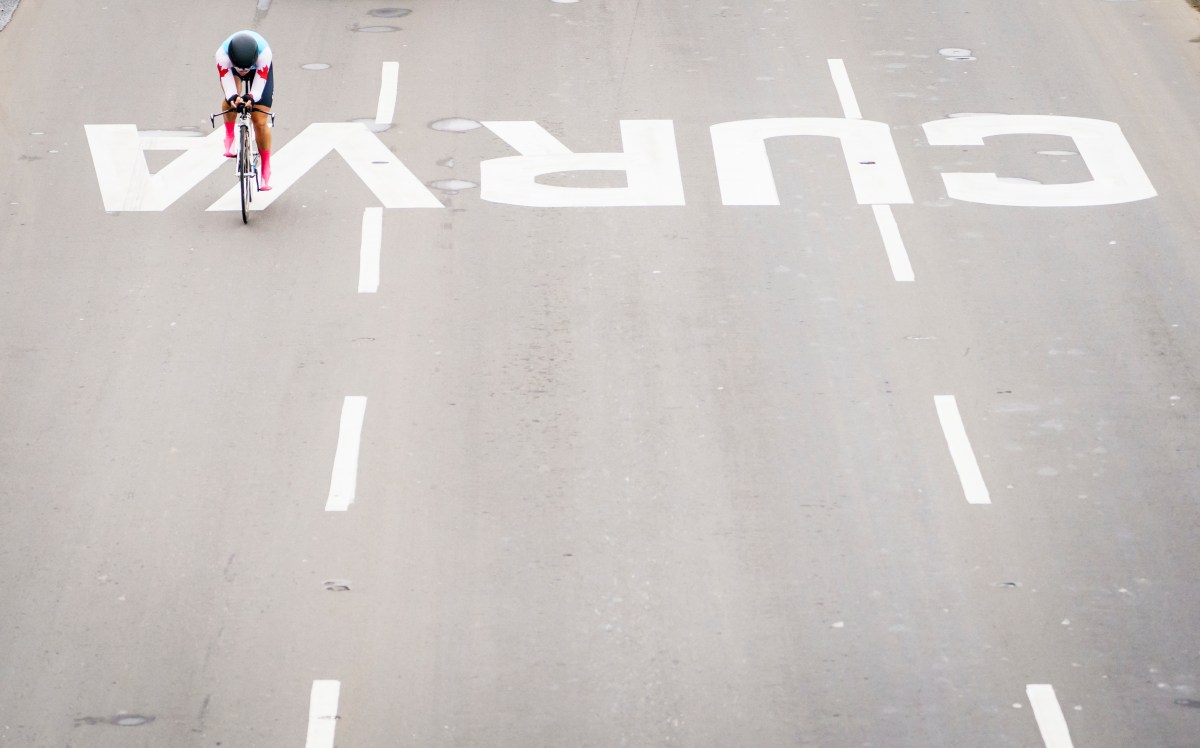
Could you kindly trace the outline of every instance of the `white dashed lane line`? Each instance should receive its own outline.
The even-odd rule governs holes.
[[[862,119],[862,114],[855,95],[843,59],[828,59],[828,65],[845,117],[849,119]]]
[[[894,279],[898,282],[914,282],[915,276],[899,228],[890,205],[876,204],[872,206]],[[827,64],[846,119],[861,120],[862,114],[858,103],[843,60],[839,59],[829,59]]]
[[[969,504],[990,504],[990,496],[965,430],[955,397],[951,395],[942,395],[934,397],[936,410],[955,466]]]
[[[363,396],[347,396],[344,401],[340,422],[339,435],[334,461],[326,511],[346,511],[356,498],[356,487],[362,426],[364,421],[367,398]]]
[[[358,293],[374,293],[378,291],[380,279],[380,253],[382,237],[382,223],[383,209],[379,207],[369,207],[364,210],[362,222],[362,237],[360,255],[360,265],[358,289]]]
[[[332,680],[318,680],[313,682],[311,694],[306,748],[333,748],[334,744],[336,724],[338,719],[338,704],[340,692],[340,682]]]
[[[872,205],[873,209],[893,274],[894,279],[899,282],[915,282],[915,276],[907,252],[891,207],[887,205]]]
[[[1047,748],[1073,748],[1066,721],[1052,686],[1047,684],[1029,684],[1026,690],[1043,740]]]
[[[382,62],[381,83],[375,124],[388,125],[393,124],[397,95],[399,63],[395,61]]]

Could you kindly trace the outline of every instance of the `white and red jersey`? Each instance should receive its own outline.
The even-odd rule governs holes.
[[[256,72],[250,90],[250,96],[256,101],[261,98],[268,79],[272,62],[272,52],[265,38],[255,32],[247,30],[230,35],[220,46],[215,55],[216,62],[221,84],[227,100],[239,93],[236,78],[244,78],[252,71]],[[229,45],[234,36],[243,33],[248,34],[254,38],[258,45],[258,55],[253,68],[239,69],[234,68],[228,54]]]

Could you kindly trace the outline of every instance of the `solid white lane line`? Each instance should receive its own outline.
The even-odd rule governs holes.
[[[950,395],[935,396],[935,404],[941,425],[968,502],[972,504],[990,504],[990,497],[971,446],[954,396]]]
[[[1027,688],[1027,694],[1032,707],[1044,742],[1047,748],[1073,748],[1068,728],[1062,711],[1052,686],[1047,684],[1029,684]]]
[[[397,94],[399,63],[395,61],[382,62],[382,71],[380,91],[376,119],[376,124],[389,125],[393,123]]]
[[[873,211],[895,280],[899,282],[914,282],[915,276],[903,240],[891,209],[890,205],[872,205]],[[862,114],[843,60],[839,59],[828,59],[828,66],[846,119],[862,120]]]
[[[378,291],[380,274],[380,250],[382,238],[382,221],[383,209],[379,207],[369,207],[365,209],[362,221],[359,282],[358,287],[359,293],[374,293]]]
[[[874,205],[872,206],[893,274],[895,280],[899,282],[915,282],[915,276],[893,213],[890,205]]]
[[[361,434],[367,400],[365,396],[347,396],[344,401],[340,422],[339,437],[335,455],[330,487],[325,511],[346,511],[355,498]]]
[[[306,748],[334,748],[335,729],[338,717],[338,705],[340,690],[340,682],[332,680],[318,680],[313,682],[311,694]]]
[[[851,119],[862,119],[861,111],[858,104],[843,59],[828,59],[828,64],[833,81],[846,118]]]

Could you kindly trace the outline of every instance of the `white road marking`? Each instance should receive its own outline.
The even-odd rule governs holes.
[[[950,395],[941,395],[934,398],[937,411],[951,454],[968,502],[972,504],[990,504],[990,497],[971,446],[954,396]]]
[[[223,156],[223,128],[205,137],[168,137],[156,135],[142,139],[135,125],[84,125],[105,210],[111,212],[148,211],[162,211],[228,161]],[[154,174],[150,173],[144,150],[180,150],[181,154]],[[239,199],[235,193],[233,200]]]
[[[385,208],[440,208],[445,207],[377,136],[362,122],[316,123],[308,126],[289,142],[273,151],[272,191],[256,194],[251,210],[265,210],[328,154],[336,150]],[[236,184],[207,210],[239,210],[240,201]],[[185,187],[190,188],[198,179]],[[217,148],[221,145],[218,135]]]
[[[896,221],[889,205],[874,204],[873,211],[895,280],[899,282],[914,282],[915,278],[909,258]],[[839,59],[828,59],[828,66],[846,119],[861,120],[862,114],[843,60]]]
[[[861,111],[858,104],[843,59],[828,59],[828,64],[833,81],[846,118],[851,119],[862,119]]]
[[[1044,742],[1047,748],[1073,748],[1068,727],[1052,686],[1047,684],[1029,684],[1027,688],[1027,694],[1032,707]]]
[[[842,118],[768,118],[719,123],[709,128],[723,204],[728,205],[780,205],[772,164],[767,151],[767,140],[780,137],[833,137],[839,141],[857,202],[862,205],[912,204],[913,200],[889,127],[886,123]]]
[[[483,125],[522,154],[481,161],[481,198],[486,201],[533,207],[585,207],[684,206],[685,201],[673,120],[621,120],[620,125],[623,151],[612,153],[574,153],[540,125],[530,121],[483,121]],[[609,171],[624,172],[627,184],[623,187],[569,187],[546,184],[536,181],[543,175],[575,171]]]
[[[325,511],[346,511],[355,498],[361,434],[367,400],[365,396],[346,396],[341,415],[338,444],[336,449],[329,493]]]
[[[362,222],[362,229],[359,282],[358,287],[359,293],[374,293],[378,291],[380,279],[380,253],[382,237],[382,221],[383,209],[379,207],[369,207],[364,210]]]
[[[142,138],[134,125],[85,125],[85,130],[106,212],[163,211],[230,160],[223,157],[223,127],[204,137],[152,135]],[[400,160],[364,123],[315,123],[277,150],[272,191],[257,195],[251,209],[265,209],[329,153],[337,150],[384,207],[445,208],[442,204]],[[179,150],[182,154],[151,175],[145,155],[146,150]],[[236,184],[208,210],[240,210],[240,200]],[[232,169],[225,175],[233,183]]]
[[[890,205],[873,205],[874,214],[881,234],[892,271],[895,280],[901,282],[915,282],[915,276]]]
[[[1071,138],[1092,179],[1088,181],[1057,184],[1041,184],[1031,181],[1017,182],[1003,181],[994,173],[942,173],[948,198],[991,205],[1026,207],[1074,207],[1116,204],[1154,198],[1157,193],[1118,124],[1112,122],[1087,118],[1044,115],[981,115],[970,117],[940,120],[923,124],[928,142],[935,146],[984,146],[986,138],[1008,135],[1052,135]]]
[[[310,706],[306,748],[333,748],[338,714],[338,705],[340,690],[340,682],[332,680],[318,680],[313,682],[310,699]]]
[[[399,63],[395,61],[382,62],[381,82],[376,119],[376,124],[389,125],[393,123],[396,103],[398,82]]]

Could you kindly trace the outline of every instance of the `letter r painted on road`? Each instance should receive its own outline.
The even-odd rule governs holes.
[[[769,118],[719,123],[710,128],[722,199],[724,205],[761,206],[780,204],[766,145],[766,139],[787,136],[817,135],[840,139],[857,202],[864,205],[909,204],[913,201],[888,125],[880,122],[837,118]]]
[[[673,124],[671,120],[621,120],[623,153],[574,153],[534,121],[486,121],[481,123],[522,155],[485,160],[481,164],[481,198],[491,202],[533,207],[615,207],[684,206],[685,202]],[[627,187],[568,187],[537,183],[536,178],[550,174],[583,171],[612,171],[626,173]]]
[[[1043,115],[979,115],[927,122],[923,126],[930,145],[984,145],[984,138],[1003,135],[1037,134],[1065,136],[1072,139],[1092,176],[1091,181],[1062,184],[1033,184],[1000,181],[995,173],[946,173],[942,175],[949,197],[963,201],[993,205],[1024,207],[1068,207],[1109,205],[1136,201],[1155,197],[1157,193],[1118,125],[1108,121],[1076,117]]]
[[[206,137],[142,137],[134,125],[89,125],[85,127],[105,210],[112,212],[164,210],[224,164],[231,162],[223,156],[221,129]],[[252,204],[253,210],[266,208],[330,152],[337,151],[386,208],[443,208],[442,204],[382,142],[362,123],[316,123],[309,126],[278,151],[272,183],[273,191],[260,193]],[[182,150],[182,154],[154,174],[150,174],[145,155],[145,150]],[[240,207],[236,185],[208,210],[236,210]]]

